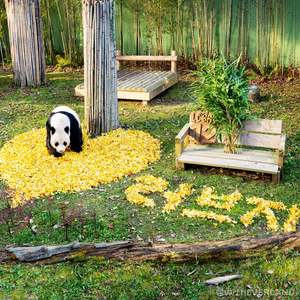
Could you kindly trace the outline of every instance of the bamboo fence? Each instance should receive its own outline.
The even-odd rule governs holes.
[[[8,24],[10,40],[11,53],[14,76],[14,84],[21,87],[30,86],[39,86],[46,83],[46,73],[42,26],[41,23],[41,12],[39,0],[5,0],[6,4]]]
[[[85,98],[85,123],[86,127],[91,134],[99,134],[103,132],[108,132],[119,127],[118,110],[117,87],[116,51],[115,34],[115,5],[114,1],[83,0],[83,21],[84,43],[84,76]]]

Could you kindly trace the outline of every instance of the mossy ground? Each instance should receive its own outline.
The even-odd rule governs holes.
[[[266,219],[262,216],[254,221],[253,225],[246,228],[240,222],[235,226],[225,223],[216,225],[211,221],[181,217],[182,208],[209,210],[222,214],[228,214],[221,210],[198,207],[195,201],[197,195],[201,194],[204,186],[215,186],[218,195],[233,193],[237,188],[245,197],[230,211],[229,216],[238,221],[239,217],[255,206],[246,203],[245,198],[254,196],[276,201],[282,201],[288,207],[299,203],[300,185],[300,104],[298,96],[300,86],[298,82],[290,82],[286,84],[275,82],[267,82],[260,86],[262,101],[252,105],[253,114],[260,118],[283,119],[283,130],[287,135],[287,154],[281,183],[277,185],[270,182],[269,178],[262,178],[256,174],[206,168],[179,171],[175,169],[174,146],[174,138],[189,118],[190,111],[200,108],[189,97],[189,80],[182,76],[180,82],[150,102],[150,106],[142,106],[140,102],[119,101],[119,114],[122,127],[146,131],[162,141],[162,159],[137,175],[156,175],[169,181],[169,189],[175,191],[181,183],[193,184],[195,193],[187,198],[176,211],[163,215],[162,210],[165,200],[160,193],[150,194],[156,204],[154,209],[135,206],[126,201],[124,191],[134,183],[132,175],[117,182],[102,185],[84,192],[68,194],[58,194],[51,196],[52,203],[58,205],[63,202],[76,203],[86,206],[92,206],[98,211],[97,232],[93,231],[92,224],[85,229],[83,236],[71,226],[68,241],[78,239],[82,242],[100,242],[130,239],[147,241],[148,234],[154,243],[165,242],[181,242],[226,239],[242,234],[264,235],[269,233]],[[216,287],[207,287],[201,283],[210,277],[234,274],[244,274],[244,279],[222,285],[220,288],[238,291],[264,289],[284,291],[299,291],[299,257],[297,251],[272,253],[266,256],[236,262],[181,265],[158,265],[147,263],[138,264],[105,262],[69,263],[53,266],[41,267],[33,265],[1,265],[0,270],[0,299],[24,299],[28,298],[51,299],[139,299],[216,299]],[[16,135],[45,125],[49,113],[55,106],[66,105],[75,109],[83,121],[83,101],[73,95],[75,86],[84,80],[81,72],[47,74],[48,85],[44,87],[20,89],[12,86],[12,72],[0,72],[0,122],[0,148]],[[36,210],[36,222],[38,233],[35,237],[30,230],[24,230],[10,237],[4,225],[0,226],[0,248],[9,244],[50,245],[66,243],[63,227],[49,231],[46,217],[39,212],[48,197],[35,200]],[[274,212],[281,228],[288,215],[288,211]],[[59,222],[59,212],[53,212],[53,222]],[[237,299],[256,299],[257,296],[236,296]],[[0,194],[5,191],[5,183],[0,181]],[[284,296],[284,299],[296,299],[293,295]],[[232,299],[231,294],[224,295],[224,299]],[[263,299],[273,299],[265,295]],[[0,203],[0,209],[5,204]]]
[[[0,266],[0,299],[7,299],[123,299],[229,299],[300,299],[300,284],[299,277],[300,259],[299,254],[293,251],[280,251],[275,254],[270,254],[260,257],[238,261],[208,263],[204,264],[183,264],[179,265],[144,263],[121,263],[92,260],[88,262],[68,263],[46,266],[17,264]],[[243,275],[242,279],[229,282],[219,286],[207,286],[203,282],[210,278],[227,275]]]

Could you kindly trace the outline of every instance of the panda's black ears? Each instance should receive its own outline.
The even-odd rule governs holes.
[[[51,126],[50,131],[51,129],[51,131],[52,136],[55,132],[56,131],[54,127]]]
[[[69,126],[66,126],[64,129],[67,134],[69,134]]]

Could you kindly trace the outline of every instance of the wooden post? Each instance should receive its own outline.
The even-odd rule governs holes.
[[[30,86],[39,86],[46,83],[46,70],[44,50],[42,26],[41,21],[41,17],[40,0],[5,0],[6,7],[10,41],[12,62],[14,77],[14,84],[21,87]]]
[[[116,63],[117,67],[117,71],[121,71],[120,70],[121,65],[119,60],[118,59]],[[117,56],[121,56],[121,50],[117,50],[116,53]]]
[[[117,85],[116,43],[115,40],[115,2],[111,0],[98,1],[96,0],[83,0],[83,21],[84,43],[84,76],[85,98],[85,124],[88,131],[92,134],[98,135],[103,132],[108,132],[119,127],[118,110]]]
[[[177,61],[171,61],[171,72],[177,72]],[[172,51],[172,56],[177,56],[177,52],[176,51]]]

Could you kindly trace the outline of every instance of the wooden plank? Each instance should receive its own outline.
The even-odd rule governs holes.
[[[122,91],[118,90],[117,95],[119,100],[141,100],[139,101],[149,100],[147,101],[151,100],[150,98],[150,94],[146,92],[128,91]]]
[[[214,151],[214,147],[208,148],[197,149],[191,150],[187,147],[183,152],[184,155],[199,157],[206,157],[210,158],[212,157],[224,159],[238,160],[240,161],[253,162],[269,164],[276,165],[278,164],[278,154],[274,153],[275,154],[268,157],[265,155],[259,156],[259,152],[256,152],[256,154],[250,152],[246,152],[246,154],[238,153],[240,154],[235,154],[225,153],[222,151]]]
[[[158,80],[154,83],[150,85],[146,86],[146,88],[145,88],[148,92],[152,92],[153,91],[159,86],[169,86],[170,84],[172,85],[176,83],[177,83],[177,73],[172,73],[165,76],[161,76],[161,77],[156,79]]]
[[[187,163],[191,164],[208,166],[213,167],[219,167],[235,169],[260,172],[272,174],[277,174],[278,170],[278,166],[269,164],[250,162],[236,160],[223,158],[203,157],[195,156],[191,156],[183,154],[178,157],[178,162],[183,163]]]
[[[118,84],[118,89],[121,90],[128,90],[126,89],[135,90],[141,90],[146,91],[147,87],[157,82],[159,83],[164,76],[163,74],[156,73],[146,73],[145,71],[145,73],[138,75],[133,76],[124,82]]]
[[[122,56],[124,55],[119,56],[117,55],[116,57],[117,61],[178,61],[178,56],[145,56],[141,55],[137,56]]]
[[[152,79],[158,77],[156,76],[150,76],[153,75],[149,72],[133,72],[135,73],[128,74],[126,78],[123,77],[121,81],[118,77],[118,86],[119,88],[124,87],[133,83],[133,82],[137,82],[139,84],[143,83],[144,81],[148,81]]]
[[[236,144],[240,145],[249,146],[260,147],[267,148],[278,149],[280,144],[280,136],[276,135],[271,135],[255,133],[249,133],[243,132],[241,133],[240,134],[239,139]]]
[[[268,158],[274,159],[279,156],[277,155],[279,154],[274,151],[270,151],[253,149],[241,148],[236,148],[236,154],[241,155],[239,154],[246,155],[253,155]],[[186,149],[187,150],[195,150],[199,149],[201,151],[213,151],[219,153],[224,153],[224,145],[216,144],[218,145],[203,145],[189,144]]]
[[[266,133],[281,134],[282,128],[282,120],[276,120],[260,119],[256,119],[254,120],[247,120],[243,122],[244,127],[243,125],[242,131],[253,131],[257,132]]]
[[[153,98],[169,88],[178,82],[177,77],[178,76],[171,78],[168,82],[162,85],[151,91],[150,92],[150,99],[154,99]]]
[[[181,130],[177,135],[175,138],[175,141],[180,140],[186,139],[184,138],[188,135],[189,131],[189,123],[188,123],[186,124],[185,124],[183,128]]]

